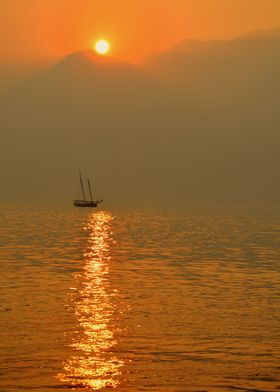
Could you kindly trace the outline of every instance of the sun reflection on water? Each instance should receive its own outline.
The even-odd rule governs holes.
[[[63,373],[58,376],[61,381],[70,383],[74,386],[81,386],[96,390],[106,387],[114,388],[118,386],[123,362],[112,353],[112,348],[117,344],[114,334],[114,314],[116,310],[116,305],[113,300],[114,296],[118,295],[117,291],[110,288],[108,278],[109,271],[108,262],[110,259],[110,244],[112,240],[111,226],[112,214],[102,211],[91,214],[89,219],[84,229],[89,232],[88,246],[85,251],[84,256],[86,261],[83,273],[77,277],[82,283],[81,288],[70,297],[71,304],[78,322],[74,340],[71,346],[74,351],[73,355],[65,362],[64,366]]]

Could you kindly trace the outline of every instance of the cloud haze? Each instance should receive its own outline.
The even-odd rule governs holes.
[[[62,61],[20,84],[1,99],[1,127],[3,131],[1,161],[2,200],[13,201],[63,202],[68,205],[79,193],[77,173],[80,168],[93,178],[97,188],[97,197],[104,197],[110,206],[141,204],[145,205],[219,202],[244,203],[274,203],[280,200],[279,174],[280,116],[278,108],[280,80],[279,30],[268,33],[257,33],[229,41],[216,42],[185,41],[167,51],[152,56],[146,60],[143,69],[112,59],[100,60],[89,52],[75,53]]]

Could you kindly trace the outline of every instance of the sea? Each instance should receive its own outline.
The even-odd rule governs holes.
[[[198,209],[184,208],[176,210],[146,209],[105,210],[48,208],[9,208],[0,209],[1,231],[0,291],[0,392],[101,391],[164,391],[171,392],[242,391],[257,392],[280,391],[280,211],[255,209]]]

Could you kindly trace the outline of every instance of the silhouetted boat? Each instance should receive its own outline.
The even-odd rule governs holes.
[[[95,208],[104,200],[93,200],[93,199],[90,182],[88,178],[88,186],[90,197],[90,201],[87,201],[85,195],[85,194],[82,177],[81,172],[79,172],[80,178],[80,182],[83,196],[83,200],[75,200],[72,204],[76,207],[82,207]]]

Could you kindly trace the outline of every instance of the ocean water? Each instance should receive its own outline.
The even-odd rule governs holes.
[[[276,211],[156,211],[142,210],[112,211],[32,209],[1,209],[0,214],[1,223],[0,306],[0,392],[39,391],[88,391],[113,389],[117,391],[280,391],[280,213]]]

